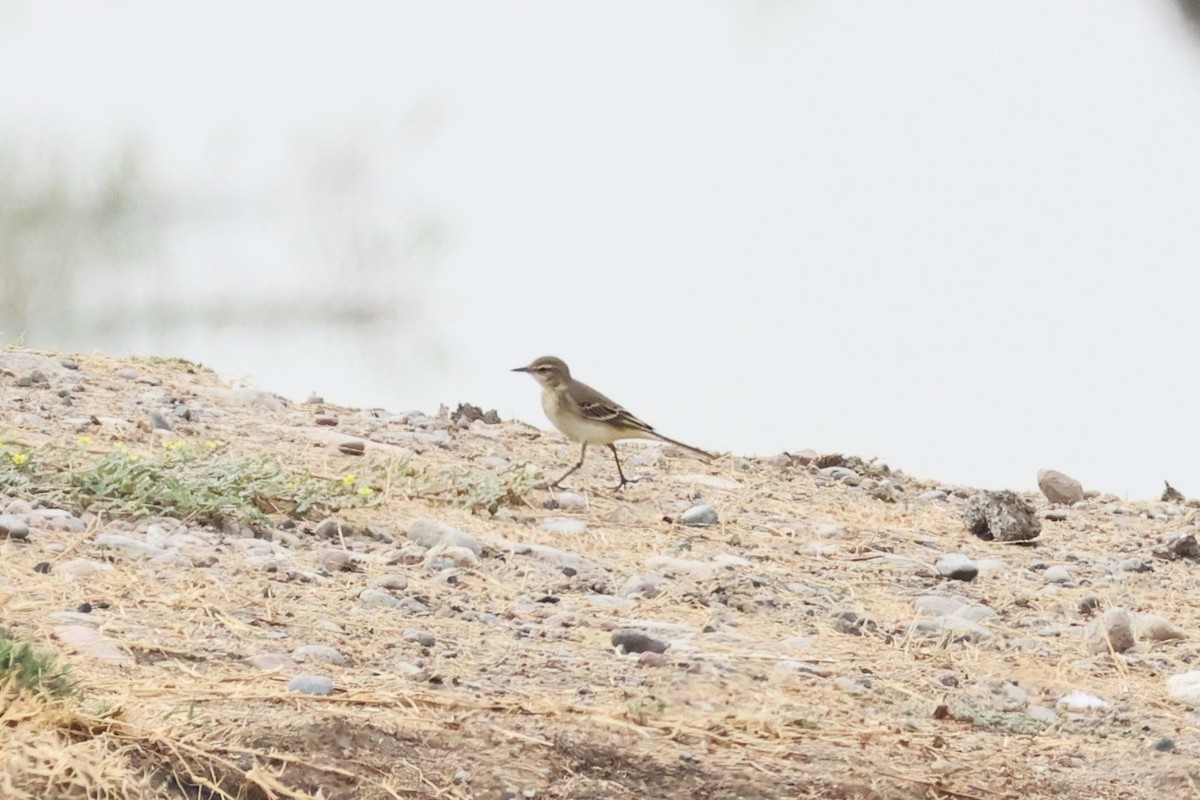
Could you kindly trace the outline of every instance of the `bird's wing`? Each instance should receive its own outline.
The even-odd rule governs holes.
[[[576,383],[576,394],[579,398],[578,406],[581,413],[586,418],[600,422],[611,422],[650,433],[654,433],[653,427],[638,418],[616,403],[600,393],[584,385]]]

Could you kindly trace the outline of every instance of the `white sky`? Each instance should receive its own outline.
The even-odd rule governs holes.
[[[913,474],[990,487],[1031,488],[1039,467],[1061,468],[1094,489],[1156,496],[1165,477],[1186,493],[1200,495],[1199,370],[1200,46],[1171,3],[1110,0],[963,2],[676,2],[404,3],[62,2],[0,1],[0,140],[46,137],[86,154],[133,136],[147,147],[156,179],[184,197],[220,197],[289,210],[299,163],[321,143],[343,141],[372,155],[377,218],[401,220],[415,208],[439,217],[450,236],[429,283],[427,336],[441,343],[445,365],[399,375],[374,370],[361,342],[184,334],[158,341],[96,341],[96,349],[185,355],[298,397],[315,388],[334,401],[401,409],[467,400],[544,425],[533,382],[506,370],[544,354],[560,355],[585,379],[670,435],[710,448],[765,454],[807,448],[882,457]],[[258,292],[300,277],[296,244],[276,229],[232,224],[168,242],[167,256],[196,284]]]

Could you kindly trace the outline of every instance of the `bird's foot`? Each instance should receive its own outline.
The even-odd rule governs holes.
[[[612,490],[619,491],[623,490],[626,485],[640,482],[643,479],[639,478],[626,478],[622,475],[621,482]]]

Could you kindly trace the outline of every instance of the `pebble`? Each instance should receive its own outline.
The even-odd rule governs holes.
[[[286,654],[280,653],[265,653],[252,656],[246,659],[246,663],[255,668],[261,670],[266,671],[278,669],[290,669],[296,667],[296,663],[291,657]]]
[[[476,567],[481,563],[478,555],[468,548],[456,546],[450,547],[442,547],[438,546],[428,551],[426,555],[431,562],[438,559],[448,561],[452,567],[470,568]]]
[[[1014,492],[1005,490],[996,492],[983,491],[975,494],[968,501],[963,513],[963,522],[971,533],[985,540],[1002,542],[1031,540],[1041,534],[1041,522],[1030,505]]]
[[[134,660],[120,651],[105,634],[91,627],[80,625],[69,625],[57,628],[54,633],[55,638],[75,648],[77,652],[115,666],[130,667],[134,665]]]
[[[424,647],[432,647],[436,645],[436,640],[435,636],[425,631],[416,629],[407,629],[404,633],[404,640],[414,642]]]
[[[1072,582],[1072,578],[1069,571],[1063,566],[1057,565],[1047,568],[1043,574],[1043,579],[1050,584],[1067,584]]]
[[[1049,502],[1062,505],[1071,505],[1084,499],[1084,492],[1081,484],[1076,480],[1056,470],[1043,469],[1038,472],[1037,481],[1039,488]]]
[[[1181,558],[1192,560],[1200,560],[1200,544],[1191,530],[1182,530],[1167,535],[1163,537],[1153,551],[1154,556],[1166,560],[1175,560]]]
[[[482,553],[482,543],[472,535],[453,527],[429,518],[418,518],[411,523],[407,532],[408,539],[428,548],[434,547],[439,545],[465,547],[478,555]]]
[[[678,521],[681,525],[701,527],[709,526],[718,524],[719,520],[717,512],[713,506],[706,504],[694,506],[688,509],[679,516]]]
[[[326,676],[318,675],[303,675],[293,678],[287,685],[287,690],[317,696],[327,696],[332,694],[334,689],[332,679]]]
[[[1188,672],[1169,676],[1166,680],[1166,690],[1168,697],[1175,701],[1195,707],[1200,707],[1200,670],[1193,670]]]
[[[113,566],[107,563],[85,558],[78,558],[59,564],[53,568],[53,573],[68,579],[84,579],[101,572],[113,571]]]
[[[963,554],[954,553],[944,555],[938,558],[935,564],[935,568],[939,574],[952,580],[971,581],[978,575],[978,568],[970,558]]]
[[[600,565],[594,561],[576,553],[542,545],[499,539],[489,540],[489,544],[499,550],[518,555],[528,555],[553,565],[565,571],[569,570],[573,574],[583,574],[601,570]]]
[[[658,595],[665,580],[658,574],[642,572],[630,576],[617,592],[619,597],[637,597],[645,599],[650,599]]]
[[[171,431],[172,427],[170,422],[163,412],[157,409],[153,409],[149,413],[152,428],[158,430]]]
[[[973,601],[968,598],[956,595],[922,595],[915,599],[915,605],[918,610],[933,616],[943,617],[954,616],[964,619],[976,621],[997,615],[995,611],[987,606]]]
[[[930,490],[920,493],[916,498],[918,501],[927,502],[946,501],[949,495],[943,490],[934,489],[936,490]]]
[[[408,581],[404,576],[393,573],[388,573],[372,579],[367,586],[378,589],[405,590],[408,585]]]
[[[735,491],[741,488],[741,484],[733,480],[718,476],[699,474],[675,474],[670,476],[670,481],[724,491]]]
[[[153,557],[161,556],[167,553],[167,549],[153,545],[141,540],[118,534],[99,534],[95,540],[95,544],[100,547],[119,551],[125,556],[130,558]]]
[[[4,509],[4,513],[12,515],[22,516],[31,514],[33,510],[31,504],[24,500],[19,499],[15,499],[8,502]]]
[[[351,553],[344,550],[331,548],[323,548],[317,552],[316,561],[319,566],[329,572],[334,573],[341,571],[354,571],[358,567]]]
[[[346,664],[346,658],[335,648],[323,645],[314,645],[310,644],[297,647],[292,651],[291,656],[296,662],[312,661],[340,666]]]
[[[651,651],[642,652],[638,660],[639,666],[654,667],[663,667],[669,665],[669,659],[662,653]]]
[[[553,496],[556,507],[566,511],[585,511],[588,506],[587,500],[584,496],[571,492],[559,492]]]
[[[573,535],[581,533],[587,529],[587,522],[583,520],[561,517],[551,517],[542,521],[539,526],[539,529],[554,533]]]
[[[1186,639],[1186,634],[1184,630],[1160,615],[1148,613],[1137,613],[1134,619],[1134,632],[1138,640],[1149,641],[1165,641]]]
[[[394,667],[399,674],[407,679],[415,681],[423,681],[428,679],[428,673],[423,667],[408,661],[401,659],[397,659],[394,663]]]
[[[29,534],[29,527],[26,522],[12,515],[6,514],[0,516],[0,538],[9,538],[21,540],[28,538]]]
[[[1084,628],[1083,635],[1086,646],[1091,653],[1100,654],[1109,652],[1110,646],[1115,653],[1122,653],[1133,647],[1135,641],[1130,614],[1121,607],[1111,607],[1098,618],[1088,623]]]
[[[819,470],[818,474],[822,476],[835,481],[844,483],[850,486],[858,486],[862,480],[861,476],[854,470],[850,468],[842,466],[831,466]]]
[[[718,564],[708,561],[691,560],[659,555],[647,558],[645,562],[647,567],[667,574],[686,575],[701,580],[706,580],[714,577],[720,568]]]
[[[635,629],[623,628],[614,632],[611,637],[611,645],[626,653],[641,653],[650,652],[662,654],[668,648],[667,644]]]
[[[1106,708],[1110,705],[1099,697],[1081,690],[1075,690],[1057,699],[1056,707],[1072,711],[1082,711]]]
[[[383,589],[370,587],[361,591],[358,596],[359,600],[369,605],[391,608],[398,608],[404,604],[397,598]]]
[[[857,695],[866,694],[867,688],[857,681],[846,677],[836,677],[833,682],[834,685],[838,690],[848,694]]]

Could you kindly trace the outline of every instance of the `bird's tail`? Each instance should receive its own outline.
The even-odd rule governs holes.
[[[711,461],[717,459],[717,455],[670,438],[656,432],[652,432],[652,436],[657,439],[684,449]]]

